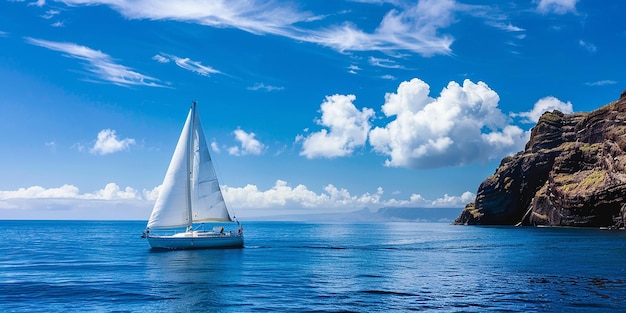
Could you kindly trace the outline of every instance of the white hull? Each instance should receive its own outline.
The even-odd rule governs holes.
[[[169,236],[157,236],[151,235],[147,237],[150,246],[154,249],[201,249],[224,248],[243,248],[244,244],[244,239],[243,234],[229,233],[216,234],[211,232],[199,232],[196,231],[192,232],[181,233]]]

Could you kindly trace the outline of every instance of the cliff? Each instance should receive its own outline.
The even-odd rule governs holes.
[[[467,204],[454,223],[459,224],[503,225],[538,225],[592,227],[623,227],[626,219],[626,90],[618,100],[589,113],[564,114],[556,110],[544,113],[531,131],[530,139],[523,151],[503,159],[494,174],[483,181],[478,189],[475,201]]]

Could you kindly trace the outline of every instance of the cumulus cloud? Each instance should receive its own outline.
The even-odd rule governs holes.
[[[88,47],[66,42],[57,42],[31,38],[25,38],[26,42],[52,50],[62,52],[66,56],[88,62],[85,68],[99,79],[103,81],[107,81],[120,86],[139,85],[154,87],[163,87],[158,83],[158,79],[136,72],[129,68],[120,64],[116,64],[110,56],[98,50],[94,50]]]
[[[469,191],[457,196],[445,194],[440,198],[429,200],[418,194],[412,194],[406,199],[384,199],[383,187],[378,187],[374,192],[358,195],[350,193],[347,189],[328,184],[318,193],[301,184],[293,187],[283,180],[277,180],[273,186],[266,190],[262,190],[251,184],[241,187],[221,186],[226,202],[240,216],[252,216],[334,212],[345,213],[365,208],[376,209],[384,207],[404,207],[439,208],[462,207],[476,196]],[[162,186],[158,186],[153,189],[140,191],[130,187],[122,189],[116,183],[109,183],[104,188],[92,192],[82,193],[77,186],[67,184],[59,187],[47,188],[36,186],[9,191],[0,191],[0,218],[91,219],[137,219],[146,220]]]
[[[385,163],[386,167],[431,168],[463,165],[500,157],[521,150],[530,135],[517,126],[509,125],[509,120],[498,107],[499,96],[483,82],[474,83],[466,79],[461,86],[455,82],[450,82],[437,98],[430,98],[430,86],[419,79],[415,78],[410,81],[401,82],[396,93],[387,93],[382,110],[386,117],[394,119],[382,127],[376,127],[370,131],[369,142],[376,152],[389,156]]]
[[[534,105],[532,110],[527,112],[512,114],[512,116],[519,116],[525,119],[521,122],[530,123],[536,123],[539,119],[542,114],[549,111],[558,110],[564,113],[568,114],[573,112],[573,106],[571,102],[566,103],[552,96],[548,96],[541,99],[537,101]]]
[[[66,184],[59,187],[47,188],[39,186],[33,186],[10,191],[0,191],[0,218],[17,219],[70,219],[101,220],[146,220],[149,216],[154,200],[151,196],[158,192],[158,187],[153,190],[145,190],[141,192],[130,187],[122,189],[116,183],[109,183],[102,189],[91,192],[83,193],[74,185]],[[103,206],[103,201],[107,202]]]
[[[114,153],[128,149],[131,145],[135,144],[135,140],[131,138],[127,138],[120,140],[117,137],[115,130],[107,129],[103,129],[98,133],[96,141],[94,145],[89,151],[93,154],[104,155]]]
[[[304,210],[318,212],[324,210],[333,210],[342,209],[346,211],[364,208],[401,207],[447,208],[452,207],[461,207],[474,199],[475,195],[468,191],[459,196],[444,195],[441,199],[428,200],[418,194],[413,194],[407,199],[383,199],[384,190],[379,186],[375,192],[358,195],[351,194],[346,188],[338,188],[331,184],[326,185],[321,193],[317,193],[300,184],[294,187],[289,186],[288,182],[278,179],[272,187],[266,190],[261,190],[255,185],[250,184],[243,187],[236,187],[222,186],[225,199],[232,207],[240,209],[261,209],[276,208]]]
[[[266,147],[259,141],[255,138],[256,134],[252,132],[248,133],[243,130],[239,128],[232,133],[235,135],[235,139],[239,142],[239,146],[233,146],[228,149],[229,154],[238,156],[247,155],[259,155],[263,153]]]
[[[576,13],[576,5],[579,0],[535,0],[532,2],[537,3],[537,11],[543,14],[553,13],[560,15],[570,13]]]
[[[78,187],[68,184],[63,185],[60,187],[46,188],[39,186],[33,186],[26,188],[20,188],[14,191],[0,191],[0,200],[19,199],[54,199],[65,198],[78,199],[101,200],[137,199],[143,199],[140,193],[136,190],[130,187],[126,187],[123,191],[116,183],[108,183],[104,188],[91,193],[81,193]]]
[[[310,159],[319,157],[330,158],[346,156],[352,154],[355,148],[363,146],[366,142],[368,133],[371,127],[370,120],[374,115],[374,110],[367,108],[358,110],[353,103],[357,98],[353,95],[334,95],[332,96],[327,96],[325,101],[321,105],[320,110],[322,114],[321,119],[316,121],[317,124],[328,128],[312,133],[307,136],[299,136],[297,141],[302,141],[302,149],[300,154]]]

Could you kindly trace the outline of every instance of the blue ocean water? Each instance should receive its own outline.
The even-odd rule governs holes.
[[[3,238],[0,242],[0,312],[373,312],[402,312],[415,311],[448,312],[589,312],[626,311],[626,232],[589,229],[489,227],[454,226],[443,223],[381,223],[359,224],[333,223],[257,222],[245,223],[246,241],[244,249],[153,252],[140,234],[146,223],[137,221],[0,221]]]

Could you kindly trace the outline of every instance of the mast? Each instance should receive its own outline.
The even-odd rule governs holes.
[[[190,130],[190,135],[188,136],[187,153],[186,168],[187,166],[186,187],[186,199],[187,215],[189,220],[187,227],[187,231],[191,231],[193,222],[192,198],[191,191],[191,185],[192,169],[193,167],[191,163],[193,162],[194,136],[196,108],[196,101],[192,101]]]

